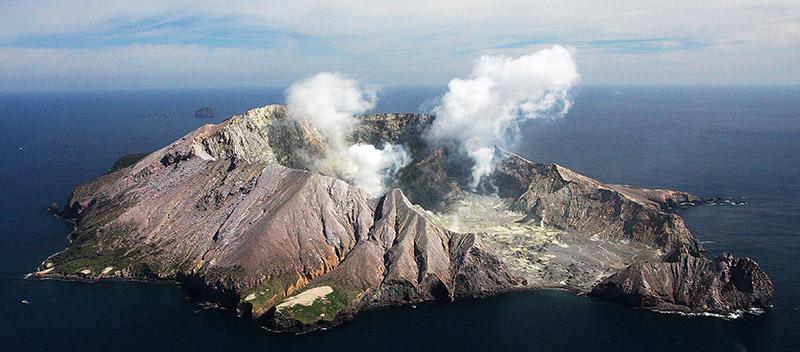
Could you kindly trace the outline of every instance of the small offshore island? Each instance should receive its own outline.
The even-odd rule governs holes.
[[[335,326],[370,308],[492,295],[510,291],[555,288],[656,311],[729,316],[766,310],[772,306],[773,288],[770,279],[755,261],[725,253],[714,259],[704,257],[702,248],[673,209],[701,202],[699,197],[678,191],[605,184],[557,164],[540,164],[496,148],[498,166],[475,187],[470,187],[470,162],[447,147],[430,145],[421,136],[436,117],[422,114],[378,114],[357,116],[359,123],[348,139],[378,147],[388,143],[406,146],[412,160],[399,170],[387,193],[377,197],[340,179],[309,170],[308,157],[326,154],[326,143],[313,126],[287,117],[285,105],[268,105],[231,118],[217,125],[205,125],[156,152],[125,157],[116,163],[111,172],[76,188],[59,216],[76,223],[68,248],[47,258],[30,277],[75,280],[175,280],[202,299],[234,310],[273,331],[302,333]]]

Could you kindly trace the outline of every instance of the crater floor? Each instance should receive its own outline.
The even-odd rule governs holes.
[[[586,293],[605,277],[637,261],[658,260],[659,251],[651,247],[632,243],[627,240],[602,239],[598,236],[588,236],[558,229],[540,223],[525,221],[526,214],[511,210],[513,200],[491,196],[468,193],[451,210],[444,213],[427,212],[441,225],[451,231],[462,233],[474,233],[490,245],[499,258],[513,271],[527,280],[529,286],[536,288],[561,288],[580,293]]]

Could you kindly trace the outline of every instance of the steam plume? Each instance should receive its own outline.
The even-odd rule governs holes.
[[[338,73],[323,72],[293,84],[287,91],[287,113],[290,118],[309,122],[325,138],[326,154],[322,159],[310,160],[307,166],[311,169],[343,179],[360,187],[373,196],[379,196],[385,193],[385,186],[399,169],[409,163],[411,159],[403,146],[386,144],[380,150],[369,144],[350,144],[349,138],[360,121],[353,115],[363,113],[375,107],[377,100],[376,90],[361,86],[357,81]]]
[[[354,183],[362,188],[372,195],[375,196],[385,193],[385,183],[393,176],[404,166],[410,162],[411,158],[403,146],[386,143],[383,149],[378,149],[370,144],[357,144],[353,145],[348,148],[348,157],[356,167],[349,172]]]
[[[472,187],[476,187],[482,178],[494,169],[494,145],[504,146],[514,142],[518,137],[519,123],[525,120],[545,117],[558,118],[566,114],[571,106],[569,91],[579,77],[573,58],[567,50],[559,45],[516,58],[501,56],[482,56],[476,61],[468,78],[450,80],[448,90],[434,110],[437,116],[426,138],[436,143],[456,143],[475,163],[472,170]]]
[[[377,95],[376,90],[360,86],[358,82],[339,73],[331,72],[324,72],[294,83],[287,91],[287,109],[289,117],[299,120],[307,120],[328,138],[330,142],[340,142],[344,143],[358,122],[354,115],[363,113],[375,107],[377,103]]]

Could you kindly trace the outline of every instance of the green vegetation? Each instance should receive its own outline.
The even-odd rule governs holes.
[[[73,274],[81,271],[87,269],[97,272],[108,266],[114,266],[114,255],[110,253],[98,252],[94,246],[73,246],[59,253],[50,259],[55,268],[55,271],[66,274]]]
[[[269,310],[284,298],[288,284],[286,284],[292,280],[289,276],[278,276],[267,281],[257,286],[244,290],[241,297],[244,301],[250,303],[252,306],[252,312],[253,316],[259,316]]]
[[[108,267],[112,267],[116,270],[121,269],[128,269],[132,274],[146,276],[153,273],[153,269],[148,264],[135,262],[135,258],[142,256],[140,250],[131,250],[118,246],[102,245],[99,236],[93,232],[84,232],[76,235],[68,248],[58,253],[49,259],[55,272],[70,275],[86,270],[91,270],[92,274],[98,274]],[[126,227],[112,227],[103,234],[103,239],[109,241],[117,240],[122,235],[122,231],[126,231]]]
[[[99,274],[105,267],[113,267],[117,269],[130,268],[132,272],[138,272],[132,268],[133,264],[130,258],[130,253],[123,249],[103,250],[94,245],[84,244],[85,245],[72,246],[50,258],[49,262],[53,264],[54,271],[68,275],[77,273],[87,269],[92,271],[93,274]],[[145,273],[152,270],[143,268],[142,272]]]
[[[281,308],[280,312],[287,317],[292,318],[307,324],[311,324],[321,320],[332,321],[338,313],[347,308],[356,300],[358,299],[361,293],[358,289],[352,287],[327,283],[315,287],[330,286],[334,291],[323,297],[315,299],[312,304],[308,306],[299,304]]]

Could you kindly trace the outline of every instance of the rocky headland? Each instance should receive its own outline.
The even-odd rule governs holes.
[[[701,247],[673,209],[683,204],[703,203],[699,197],[678,191],[605,184],[559,165],[536,163],[500,149],[495,151],[501,163],[475,189],[469,186],[469,162],[449,148],[429,146],[421,136],[435,117],[421,114],[378,114],[362,116],[351,140],[380,146],[384,143],[403,144],[414,160],[399,171],[388,193],[377,198],[342,180],[306,169],[306,160],[326,153],[324,140],[311,125],[287,118],[285,106],[271,105],[235,116],[217,125],[206,125],[154,153],[127,156],[116,163],[111,172],[76,188],[60,215],[76,223],[68,248],[47,258],[31,277],[85,280],[175,280],[204,300],[218,303],[275,331],[304,332],[335,326],[369,308],[492,295],[513,290],[557,288],[652,310],[725,315],[771,307],[773,289],[769,278],[753,260],[725,254],[711,261],[703,256]]]

